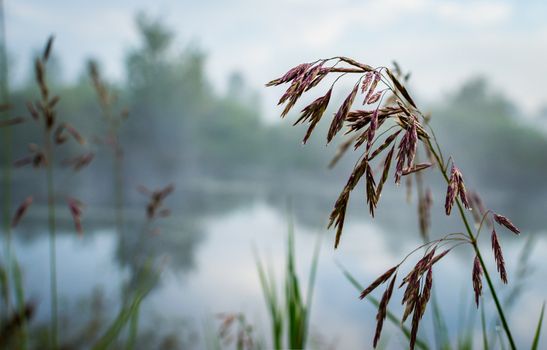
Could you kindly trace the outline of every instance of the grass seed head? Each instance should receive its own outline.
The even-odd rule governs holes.
[[[504,259],[502,250],[495,229],[492,230],[491,239],[492,249],[493,251],[497,267],[497,269],[500,275],[500,277],[503,283],[507,284],[508,282]]]
[[[475,301],[478,309],[479,304],[479,300],[482,293],[482,277],[483,271],[478,256],[475,256],[472,273],[472,279],[473,287],[475,295]]]
[[[505,227],[517,235],[521,234],[520,233],[520,230],[508,219],[505,216],[494,213],[493,215],[494,219],[498,224],[503,226]]]
[[[33,202],[33,197],[29,196],[20,204],[15,213],[12,219],[11,227],[16,227],[27,211]]]

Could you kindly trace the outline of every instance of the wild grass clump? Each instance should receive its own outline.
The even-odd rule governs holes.
[[[279,78],[268,82],[267,86],[290,84],[278,103],[285,106],[280,116],[285,117],[307,91],[319,89],[319,85],[327,76],[337,76],[324,93],[303,109],[296,123],[309,124],[303,142],[307,141],[330,104],[333,90],[342,78],[352,79],[352,87],[330,122],[326,139],[327,145],[344,129],[348,139],[343,144],[332,165],[353,145],[353,149],[361,154],[331,212],[329,226],[336,228],[335,249],[340,245],[349,198],[358,183],[364,182],[366,199],[370,214],[374,217],[384,186],[391,175],[398,186],[403,178],[409,184],[414,176],[420,186],[419,203],[420,227],[426,242],[389,269],[361,292],[361,300],[382,284],[387,284],[378,306],[377,323],[373,344],[375,348],[380,338],[384,320],[388,313],[387,308],[395,289],[405,287],[402,300],[404,307],[402,322],[411,318],[410,348],[414,349],[420,324],[432,294],[434,265],[457,247],[466,246],[473,250],[474,259],[470,262],[471,278],[477,308],[482,294],[482,284],[483,276],[486,281],[507,339],[511,348],[515,349],[516,345],[503,308],[479,247],[478,240],[483,226],[489,226],[491,230],[490,239],[496,265],[501,281],[506,284],[508,280],[503,254],[496,230],[496,225],[518,235],[521,231],[506,217],[486,209],[480,197],[466,189],[463,174],[452,157],[445,158],[430,123],[430,116],[420,110],[403,83],[409,78],[403,75],[400,68],[374,67],[346,57],[338,56],[298,65]],[[450,217],[455,207],[463,225],[462,232],[444,234],[439,238],[431,240],[427,232],[430,220],[431,204],[435,196],[430,189],[423,190],[422,172],[434,170],[438,171],[448,185],[444,196],[445,214]],[[406,275],[401,275],[403,265],[409,256],[420,252],[424,254]],[[471,229],[469,214],[471,209],[478,228]],[[357,100],[361,106],[358,110],[353,108]],[[381,168],[379,174],[373,172],[377,168]]]
[[[314,252],[308,281],[306,299],[301,288],[301,280],[296,273],[294,235],[294,229],[291,221],[288,232],[286,261],[284,274],[283,294],[278,295],[278,286],[273,271],[265,267],[260,258],[256,256],[256,263],[263,293],[271,323],[271,334],[272,344],[275,349],[305,349],[308,339],[311,308],[318,263],[320,247],[320,239],[318,239]]]

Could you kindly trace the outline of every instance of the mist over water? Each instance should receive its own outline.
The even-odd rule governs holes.
[[[259,199],[201,216],[186,219],[187,228],[173,224],[172,232],[138,239],[162,241],[150,253],[162,262],[158,282],[143,303],[141,311],[141,328],[153,331],[157,341],[175,334],[180,347],[206,348],[204,340],[209,332],[216,332],[215,315],[222,312],[244,312],[264,338],[268,338],[269,320],[265,310],[253,255],[253,245],[280,276],[285,262],[287,214],[284,208]],[[413,229],[394,229],[372,221],[362,215],[349,216],[341,248],[333,251],[333,232],[326,232],[323,225],[310,225],[296,218],[297,271],[307,277],[317,236],[322,235],[322,245],[311,322],[312,338],[324,345],[336,343],[339,348],[368,347],[373,334],[375,309],[370,303],[357,299],[358,293],[343,276],[337,264],[341,264],[364,284],[372,280],[421,242]],[[65,335],[77,335],[93,312],[93,300],[100,300],[102,318],[108,320],[116,316],[122,285],[132,278],[130,262],[121,261],[119,238],[112,228],[91,228],[82,239],[75,238],[68,224],[59,235],[58,250],[61,314],[68,320],[78,320],[67,324]],[[441,305],[452,337],[467,329],[461,323],[473,322],[475,331],[480,332],[480,324],[470,294],[470,256],[462,249],[435,267],[436,292],[441,300],[451,300]],[[38,301],[38,311],[34,323],[47,322],[49,318],[48,292],[42,280],[48,273],[47,258],[48,240],[44,230],[22,227],[31,237],[16,238],[15,247],[25,274],[25,287],[30,298]],[[534,306],[542,302],[546,273],[540,268],[545,241],[540,238],[530,254],[530,265],[535,267],[532,278],[526,281],[526,291],[513,307],[510,317],[519,323],[516,336],[520,344],[529,344],[529,332],[525,324],[533,328],[535,319],[522,317],[522,309],[534,315],[540,311]],[[502,237],[507,261],[518,261],[524,242]],[[399,349],[405,341],[394,327],[388,324],[387,331],[390,338],[388,348]],[[426,317],[424,334],[431,335],[430,319]],[[502,295],[508,295],[514,286],[502,287]],[[512,282],[515,278],[515,268],[511,267],[509,273]],[[401,312],[400,307],[394,302],[393,312]],[[315,213],[317,223],[325,218]],[[127,255],[137,255],[139,251],[128,251]],[[487,302],[487,310],[493,310],[493,304]],[[128,243],[125,249],[134,249],[132,243]],[[546,232],[530,232],[542,236]],[[293,206],[301,202],[293,199]]]
[[[309,273],[315,242],[321,238],[321,251],[311,315],[311,343],[316,348],[370,348],[374,334],[376,307],[358,298],[359,293],[343,275],[340,264],[365,286],[420,244],[417,202],[404,185],[395,186],[389,178],[374,219],[367,212],[364,186],[360,183],[352,195],[340,248],[333,249],[335,230],[326,230],[330,212],[360,154],[347,154],[334,169],[326,169],[343,137],[324,147],[329,122],[323,121],[307,145],[301,145],[305,127],[291,127],[300,105],[280,123],[265,122],[260,99],[263,93],[249,86],[245,71],[232,73],[224,93],[207,69],[208,52],[216,48],[176,50],[176,32],[156,17],[136,15],[137,43],[126,50],[123,62],[125,78],[117,81],[102,76],[113,95],[113,114],[129,113],[119,128],[119,145],[113,139],[87,72],[74,82],[63,81],[63,58],[54,53],[47,66],[52,92],[61,96],[57,112],[86,137],[85,150],[94,154],[94,162],[74,173],[62,161],[80,154],[75,142],[69,141],[54,165],[58,220],[57,253],[61,341],[75,348],[85,348],[87,336],[92,339],[114,320],[125,300],[145,282],[152,287],[141,304],[138,348],[186,348],[207,349],[219,330],[218,313],[244,313],[258,336],[270,348],[269,321],[258,276],[254,249],[270,264],[281,282],[284,267],[289,221],[295,221],[297,270],[303,281]],[[547,171],[545,114],[526,118],[518,102],[501,94],[487,78],[471,78],[442,99],[426,101],[443,150],[462,168],[468,188],[479,192],[488,207],[511,218],[522,231],[520,238],[500,229],[499,234],[508,268],[509,285],[499,283],[485,228],[480,244],[503,301],[518,288],[518,298],[507,304],[517,343],[529,347],[545,294],[547,271],[543,266],[546,247]],[[42,170],[28,166],[12,170],[12,209],[30,194],[36,200],[13,234],[13,250],[22,268],[25,294],[37,307],[29,328],[45,332],[50,319],[49,271],[49,241],[47,229],[47,194]],[[462,246],[434,267],[435,290],[452,341],[467,333],[474,333],[473,344],[480,346],[480,315],[474,305],[471,275],[473,256]],[[462,229],[459,221],[444,214],[445,183],[436,172],[427,170],[423,180],[433,191],[431,236],[436,238]],[[13,130],[13,159],[27,156],[29,144],[41,139],[41,130],[32,121]],[[27,116],[26,102],[35,100],[38,92],[32,80],[11,91],[12,114]],[[170,214],[153,221],[146,212],[151,199],[141,185],[154,192],[172,183],[175,189],[162,203]],[[113,170],[116,160],[113,145],[120,146],[123,202],[123,235],[119,234],[116,224],[116,193],[118,189]],[[64,203],[67,196],[82,200],[84,235],[77,235],[69,208]],[[398,349],[407,345],[399,330],[388,324],[385,331],[385,348]],[[489,326],[496,330],[495,306],[488,298],[483,298]],[[419,335],[433,342],[432,320],[427,312]],[[324,118],[331,117],[345,96],[335,96]],[[527,260],[527,277],[519,278],[519,265]],[[389,305],[398,316],[403,310],[397,301]]]

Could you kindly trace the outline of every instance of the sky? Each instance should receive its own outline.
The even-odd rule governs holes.
[[[271,108],[280,92],[265,89],[263,84],[299,63],[339,55],[349,56],[374,66],[384,66],[396,59],[404,68],[412,72],[412,87],[419,99],[432,101],[443,97],[467,80],[480,75],[488,78],[496,90],[506,95],[530,116],[547,104],[547,89],[543,88],[547,75],[547,1],[391,0],[366,1],[346,0],[335,1],[319,0],[211,0],[189,1],[161,0],[96,0],[92,1],[62,0],[5,0],[8,47],[13,65],[11,76],[14,82],[22,81],[30,66],[32,54],[42,47],[50,32],[56,35],[56,51],[63,65],[66,80],[76,79],[82,72],[86,59],[92,56],[100,60],[107,74],[114,80],[124,80],[124,56],[128,49],[139,44],[134,19],[139,10],[163,20],[177,35],[176,46],[181,50],[190,45],[197,46],[207,54],[207,66],[209,78],[220,92],[225,88],[228,76],[235,71],[241,72],[252,89],[260,92],[262,113],[272,119],[279,110]]]

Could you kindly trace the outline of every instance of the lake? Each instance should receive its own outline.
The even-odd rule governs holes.
[[[83,335],[92,320],[101,320],[102,328],[114,318],[119,309],[124,285],[133,286],[137,278],[139,262],[151,257],[159,274],[152,290],[145,298],[141,306],[139,348],[154,347],[208,349],[220,326],[219,313],[242,313],[253,326],[255,335],[270,346],[269,321],[257,272],[255,251],[265,263],[274,269],[280,286],[284,269],[289,216],[294,217],[297,267],[302,285],[306,288],[314,246],[321,238],[321,250],[311,314],[311,348],[330,349],[372,348],[376,310],[368,301],[358,299],[360,291],[350,284],[341,271],[341,264],[363,285],[367,285],[421,243],[413,204],[393,204],[388,191],[385,209],[380,205],[377,221],[371,219],[361,198],[354,201],[348,215],[340,248],[333,250],[334,231],[325,229],[332,197],[327,200],[304,196],[294,196],[287,205],[287,197],[274,193],[255,195],[203,195],[199,201],[179,193],[171,203],[175,209],[172,216],[144,228],[144,207],[126,211],[128,226],[121,241],[113,225],[102,219],[110,211],[99,208],[86,208],[86,232],[82,238],[73,232],[70,221],[66,220],[66,208],[60,208],[60,230],[57,238],[59,301],[62,339],[69,343]],[[547,248],[544,231],[524,232],[518,239],[508,231],[500,228],[498,232],[503,246],[510,284],[502,286],[496,273],[489,245],[489,232],[483,232],[481,242],[490,272],[504,297],[518,285],[522,287],[517,300],[510,308],[509,317],[517,342],[525,347],[531,343],[542,302],[546,299],[547,275],[543,253]],[[474,334],[473,343],[482,343],[480,316],[474,305],[471,280],[472,256],[468,244],[457,248],[434,267],[434,287],[454,345],[458,336],[468,332]],[[37,313],[30,326],[39,328],[49,322],[49,237],[41,226],[42,212],[37,208],[34,215],[14,233],[14,250],[23,268],[25,292],[37,305]],[[403,349],[407,343],[399,330],[386,320],[382,341],[387,349]],[[529,269],[521,282],[517,275],[521,252],[530,235],[534,240],[527,255]],[[495,329],[494,306],[484,281],[485,309],[490,329]],[[419,335],[434,344],[429,305]],[[400,317],[402,291],[396,291],[389,307]],[[433,217],[435,230],[442,227],[443,214]],[[402,272],[408,272],[416,258],[410,258]],[[381,287],[372,294],[379,299],[385,287]],[[432,211],[443,213],[438,202]],[[150,226],[157,226],[159,233]]]

